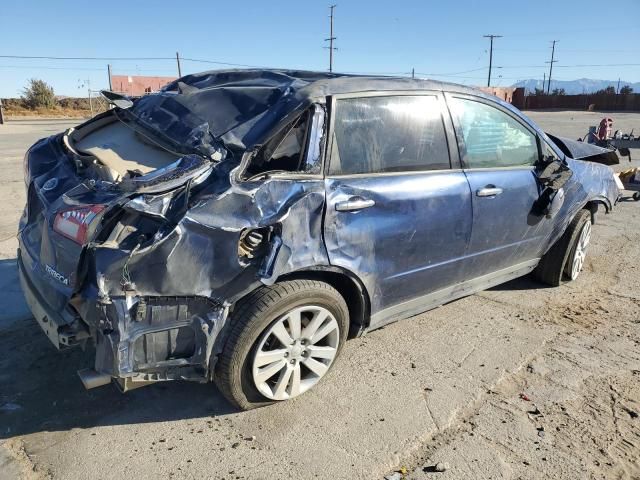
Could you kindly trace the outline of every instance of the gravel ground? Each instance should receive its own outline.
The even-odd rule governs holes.
[[[640,274],[638,270],[640,203],[621,202],[612,215],[600,215],[585,270],[577,281],[552,290],[526,277],[463,299],[349,342],[330,376],[312,392],[292,401],[247,413],[234,412],[212,385],[177,383],[151,386],[122,395],[109,386],[85,392],[74,371],[91,364],[91,351],[56,352],[24,307],[15,279],[15,229],[24,199],[21,161],[24,150],[37,138],[63,129],[70,124],[51,121],[0,125],[0,197],[6,202],[0,213],[0,356],[0,478],[214,478],[218,479],[289,478],[381,478],[403,468],[407,478],[640,478],[640,319]],[[550,132],[577,138],[604,115],[581,112],[535,112],[530,115]],[[640,114],[613,114],[617,128],[640,128]],[[439,462],[447,471],[434,472]]]

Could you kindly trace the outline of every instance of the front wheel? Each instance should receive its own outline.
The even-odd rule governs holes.
[[[565,267],[565,275],[570,280],[575,280],[583,269],[588,246],[590,242],[592,226],[590,219],[586,220],[579,229],[579,233],[576,239]]]
[[[584,209],[577,213],[563,234],[542,258],[534,271],[534,276],[542,282],[552,286],[559,286],[563,279],[572,280],[576,279],[584,266],[587,249],[591,236],[591,212]]]
[[[313,388],[326,374],[333,364],[346,340],[349,322],[348,308],[342,296],[331,286],[323,282],[307,280],[293,280],[258,289],[238,303],[231,316],[231,332],[216,366],[215,381],[222,393],[235,405],[244,410],[296,397]]]

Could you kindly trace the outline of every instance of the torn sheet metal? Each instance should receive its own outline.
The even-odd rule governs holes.
[[[571,158],[578,160],[589,161],[599,163],[606,165],[615,165],[621,163],[615,149],[604,148],[587,143],[553,135],[547,134],[550,139],[562,150],[564,154]]]

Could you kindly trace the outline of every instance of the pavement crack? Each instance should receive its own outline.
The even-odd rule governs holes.
[[[613,421],[616,433],[618,437],[621,437],[621,432],[619,426],[619,421],[618,417],[616,413],[617,398],[619,394],[611,384],[609,384],[610,394],[610,407]]]
[[[475,345],[462,359],[458,364],[459,369],[471,355],[475,352],[476,349]]]
[[[429,405],[429,401],[427,397],[427,392],[422,393],[426,408],[429,415],[436,428],[437,431],[440,432],[441,428],[434,415]]]

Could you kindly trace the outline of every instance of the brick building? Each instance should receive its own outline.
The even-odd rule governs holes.
[[[138,76],[116,75],[111,75],[111,86],[113,91],[119,93],[134,97],[157,91],[167,84],[175,80],[178,77],[164,76]]]
[[[525,91],[523,87],[477,87],[484,92],[495,96],[508,103],[510,103],[520,109],[524,108]]]

